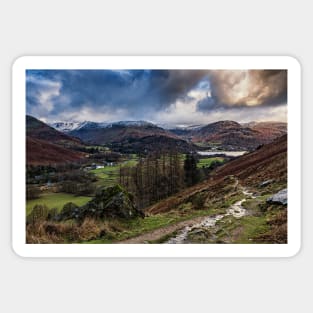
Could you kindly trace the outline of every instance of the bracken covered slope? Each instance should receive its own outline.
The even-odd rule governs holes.
[[[56,130],[46,124],[31,116],[26,116],[26,159],[27,165],[41,165],[58,164],[77,161],[85,157],[85,154],[75,150],[75,148],[83,146],[82,142],[79,139],[71,137]]]
[[[227,163],[212,173],[209,179],[201,183],[182,191],[175,195],[157,203],[146,209],[146,213],[155,214],[162,213],[170,211],[189,201],[191,197],[200,194],[212,199],[223,198],[225,190],[232,185],[235,187],[236,181],[249,189],[253,189],[258,186],[264,181],[272,179],[279,183],[287,184],[287,135],[284,135],[273,142],[263,146],[252,152],[237,158]]]

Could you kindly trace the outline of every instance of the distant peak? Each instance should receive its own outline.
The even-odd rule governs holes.
[[[141,120],[137,121],[128,121],[106,122],[94,122],[90,121],[78,122],[72,122],[66,121],[62,122],[62,121],[49,124],[52,127],[60,131],[64,132],[68,132],[76,130],[87,129],[112,128],[111,127],[115,126],[130,127],[128,126],[139,127],[146,127],[148,126],[157,127],[156,125],[150,122],[149,122]]]

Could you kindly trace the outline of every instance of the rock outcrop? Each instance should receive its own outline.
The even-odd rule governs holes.
[[[275,194],[271,197],[267,199],[267,202],[270,203],[274,203],[278,204],[287,205],[288,193],[286,188],[281,190],[277,193]]]
[[[79,220],[83,220],[87,217],[99,219],[106,218],[115,218],[130,219],[138,217],[144,217],[144,213],[140,210],[134,205],[133,196],[124,189],[119,185],[115,185],[115,186],[104,188],[98,191],[93,199],[83,206],[79,208],[71,203],[66,204],[58,217],[59,220],[74,219]]]

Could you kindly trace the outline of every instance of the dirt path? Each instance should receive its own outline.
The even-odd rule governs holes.
[[[226,211],[226,213],[213,216],[209,216],[202,218],[202,220],[198,223],[194,223],[193,225],[184,227],[176,236],[171,238],[166,242],[164,243],[171,244],[182,244],[187,242],[189,233],[194,230],[201,229],[205,228],[206,229],[214,228],[217,222],[225,217],[230,215],[236,218],[240,218],[246,215],[246,209],[242,207],[242,203],[246,201],[245,197],[244,199],[238,201],[230,206]]]
[[[117,242],[119,244],[137,244],[144,243],[148,241],[156,240],[164,236],[172,233],[185,227],[190,226],[191,226],[202,221],[205,217],[201,216],[195,218],[180,222],[176,223],[172,225],[166,226],[138,236],[136,237]]]
[[[247,199],[243,198],[243,199],[230,206],[226,211],[226,213],[221,215],[215,216],[202,216],[194,218],[157,229],[147,233],[128,239],[116,243],[123,244],[138,244],[147,242],[157,240],[161,238],[174,232],[179,230],[181,232],[175,237],[170,239],[165,243],[182,243],[190,230],[197,226],[201,226],[214,227],[215,223],[220,219],[228,215],[232,215],[237,218],[240,218],[246,214],[246,210],[240,205]],[[243,193],[247,196],[252,197],[252,193],[248,192],[246,188],[242,188]],[[238,180],[237,179],[235,184],[236,188],[238,184]]]

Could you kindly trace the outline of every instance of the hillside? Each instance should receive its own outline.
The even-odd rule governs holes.
[[[60,132],[31,116],[26,116],[26,157],[27,165],[40,165],[57,164],[77,161],[84,158],[86,154],[74,150],[83,146],[83,143],[78,139],[67,135]]]
[[[281,136],[287,133],[287,123],[271,122],[267,122],[240,124],[233,121],[221,121],[213,123],[200,127],[198,126],[194,128],[182,128],[172,129],[171,132],[202,147],[207,148],[230,150],[247,150],[251,151],[255,149],[260,145],[268,143]]]
[[[75,162],[80,160],[84,158],[84,154],[79,152],[70,150],[44,140],[32,138],[28,136],[26,138],[26,161],[27,165],[44,165],[61,164],[69,162]]]
[[[282,136],[271,143],[263,146],[255,151],[237,158],[216,169],[206,181],[185,189],[144,209],[142,214],[132,220],[114,219],[108,219],[104,222],[93,215],[96,210],[103,210],[103,204],[94,206],[98,202],[97,197],[86,206],[78,207],[74,205],[70,211],[64,206],[61,215],[56,216],[56,220],[45,220],[40,223],[27,225],[27,241],[34,243],[64,243],[67,239],[68,233],[76,234],[72,241],[76,243],[144,243],[193,244],[197,243],[212,244],[226,244],[287,243],[287,136]],[[88,218],[76,224],[75,217],[72,223],[66,223],[67,213],[71,216],[75,212],[85,213],[87,207]],[[108,189],[104,189],[103,194],[109,194]],[[101,202],[112,203],[103,198]],[[118,195],[118,204],[121,199]],[[130,197],[127,201],[133,201]]]
[[[287,134],[287,125],[286,123],[276,122],[259,122],[252,126],[251,128],[259,133],[258,138],[266,143],[270,142],[276,138],[277,138],[285,134]]]
[[[225,244],[230,243],[250,243],[283,244],[288,242],[287,231],[287,136],[282,136],[270,144],[265,145],[256,151],[235,159],[217,170],[207,181],[184,190],[175,195],[146,208],[145,213],[149,218],[171,217],[177,221],[143,234],[119,242],[122,243],[168,243],[172,244],[195,243]]]
[[[83,122],[60,122],[51,124],[52,127],[68,135],[76,137],[89,144],[104,145],[111,145],[112,148],[123,152],[122,146],[125,145],[125,151],[139,152],[139,150],[152,150],[146,142],[150,143],[157,149],[162,148],[160,144],[157,144],[157,138],[163,138],[162,140],[166,142],[165,147],[170,143],[173,148],[177,148],[181,152],[187,152],[191,150],[205,150],[209,149],[230,150],[245,150],[252,151],[262,144],[266,144],[287,133],[287,124],[280,122],[255,122],[240,124],[234,121],[229,121],[225,120],[205,125],[196,125],[183,127],[171,128],[162,124],[158,126],[149,122],[143,121],[123,121],[110,123],[106,122],[99,123],[87,121]],[[133,145],[132,149],[129,145]],[[155,140],[152,139],[155,135]]]
[[[239,178],[240,181],[251,186],[256,186],[263,181],[273,179],[277,181],[287,181],[287,135],[283,135],[275,140],[271,143],[265,145],[254,151],[244,155],[232,161],[217,169],[214,174],[214,178],[224,177],[228,175],[234,175]]]
[[[274,180],[280,184],[287,184],[287,135],[284,135],[273,142],[263,146],[259,149],[235,159],[218,168],[211,176],[208,180],[199,184],[184,190],[174,196],[164,200],[148,208],[146,212],[154,214],[167,212],[189,201],[191,197],[200,194],[204,197],[209,198],[216,199],[224,196],[225,177],[235,177],[239,183],[251,189],[257,188],[263,182],[269,180]]]
[[[103,125],[88,122],[88,124],[69,132],[70,135],[77,137],[86,143],[100,145],[106,145],[110,147],[114,150],[126,153],[148,152],[152,151],[161,150],[176,149],[180,152],[187,152],[195,149],[193,146],[174,134],[153,124],[145,122],[121,122]]]
[[[74,138],[55,129],[35,118],[31,116],[27,115],[26,118],[26,135],[34,139],[38,139],[48,141],[49,143],[53,143],[61,146],[70,148],[71,147],[75,147],[84,145],[78,138]]]
[[[247,149],[250,150],[256,148],[260,143],[255,141],[258,135],[257,131],[242,126],[238,123],[233,121],[222,121],[213,123],[194,131],[192,135],[192,142],[200,142],[213,143],[217,145],[227,149],[233,150],[234,149],[243,150]]]

